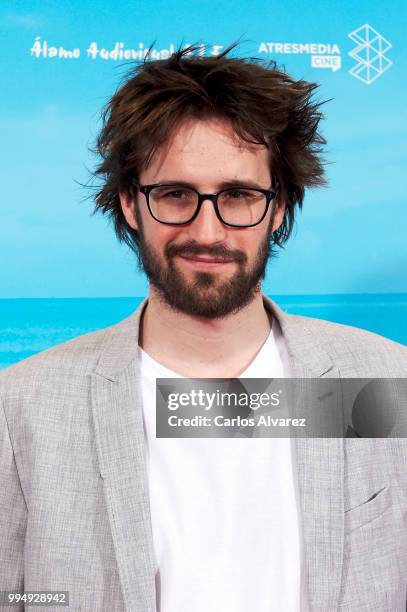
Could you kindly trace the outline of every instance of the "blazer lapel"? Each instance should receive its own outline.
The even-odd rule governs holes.
[[[147,612],[156,612],[154,561],[146,463],[144,451],[144,432],[141,405],[141,389],[137,355],[140,316],[146,301],[135,312],[121,323],[106,330],[103,349],[96,371],[92,375],[92,408],[99,465],[104,484],[106,502],[126,611],[141,610]]]
[[[302,438],[298,437],[294,439],[304,547],[304,559],[310,607],[313,612],[324,612],[337,609],[342,577],[342,571],[344,536],[344,450],[342,438]],[[265,306],[269,308],[280,324],[289,355],[292,378],[340,378],[339,372],[326,352],[318,343],[306,326],[306,320],[287,315],[273,302],[264,296]]]
[[[139,609],[148,612],[155,612],[156,608],[153,546],[141,402],[141,389],[139,367],[137,356],[140,318],[147,301],[146,299],[130,317],[106,330],[99,362],[92,376],[92,410],[100,469],[104,481],[107,506],[126,610]],[[324,612],[336,609],[341,583],[344,532],[343,527],[343,510],[344,462],[343,439],[335,438],[326,439],[294,438],[298,482],[309,602],[313,612]],[[265,305],[279,321],[289,354],[293,378],[329,377],[337,378],[340,374],[323,348],[317,345],[311,333],[304,325],[306,321],[284,314],[274,302],[263,296]]]

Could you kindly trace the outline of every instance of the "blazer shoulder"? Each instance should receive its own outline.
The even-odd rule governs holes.
[[[381,346],[390,350],[399,349],[403,351],[407,351],[407,347],[402,344],[385,337],[375,332],[352,326],[315,318],[296,315],[286,314],[285,317],[290,318],[291,323],[299,327],[306,328],[313,333],[317,335],[322,335],[327,338],[342,341],[353,341],[368,346]]]
[[[0,372],[0,391],[9,385],[15,386],[25,385],[23,383],[49,379],[56,381],[60,376],[70,375],[71,379],[80,378],[93,371],[96,365],[108,331],[114,326],[87,333],[44,350],[6,368]]]
[[[124,319],[110,326],[91,332],[82,335],[38,353],[11,366],[0,372],[0,395],[4,395],[8,391],[14,397],[20,388],[20,394],[38,393],[40,388],[44,390],[61,391],[67,393],[75,388],[79,393],[85,393],[89,386],[90,375],[97,372],[101,364],[109,366],[116,364],[118,370],[124,367],[128,362],[137,357],[138,333],[140,316],[145,303],[144,301],[137,309]],[[113,369],[108,367],[109,372]]]
[[[345,373],[348,366],[353,372],[356,365],[359,371],[365,371],[367,376],[370,371],[373,376],[393,377],[402,376],[407,376],[407,347],[397,342],[370,331],[351,326],[303,316],[286,314],[283,318],[294,334],[298,332],[298,336],[306,334],[309,342],[316,346],[322,347],[330,356],[333,362],[343,366]]]

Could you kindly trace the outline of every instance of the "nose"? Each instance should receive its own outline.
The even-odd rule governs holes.
[[[198,214],[194,221],[188,225],[189,237],[200,244],[210,244],[224,240],[226,236],[226,227],[218,218],[215,211],[214,204],[210,199],[204,199]]]

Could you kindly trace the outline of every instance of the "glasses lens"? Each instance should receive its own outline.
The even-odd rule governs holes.
[[[198,204],[198,197],[197,193],[190,189],[180,186],[173,185],[169,186],[162,185],[158,187],[153,188],[150,192],[149,200],[151,209],[154,216],[160,221],[171,223],[181,223],[186,222],[193,217]]]
[[[244,188],[234,188],[220,192],[218,199],[218,206],[220,214],[225,223],[240,226],[248,226],[253,225],[259,222],[263,216],[267,205],[266,195],[261,192],[254,189]]]

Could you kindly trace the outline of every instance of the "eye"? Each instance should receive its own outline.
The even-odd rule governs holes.
[[[236,189],[229,190],[226,195],[234,199],[238,199],[243,197],[247,197],[248,196],[248,192],[247,192],[242,189],[240,189],[236,188]]]
[[[264,197],[261,193],[254,190],[247,189],[243,188],[236,188],[228,190],[224,195],[228,199],[233,200],[237,201],[237,200],[246,202],[255,201],[260,197]]]
[[[161,193],[160,195],[163,197],[178,199],[185,197],[186,193],[185,191],[181,190],[172,190],[174,191],[169,191]]]
[[[152,192],[152,196],[157,199],[174,200],[189,200],[195,195],[190,190],[179,187],[168,187],[164,188],[155,188]]]

